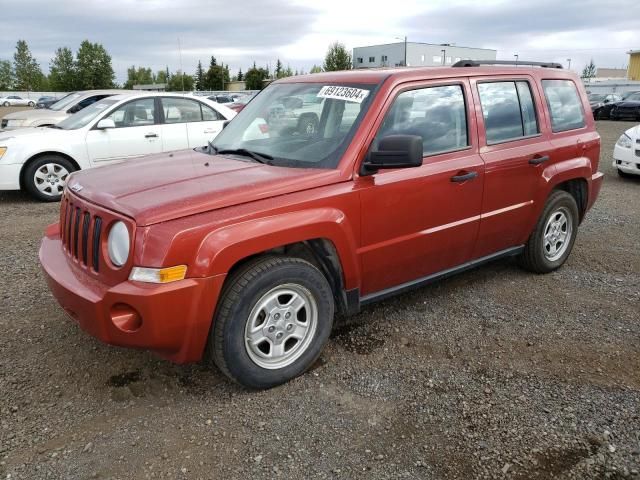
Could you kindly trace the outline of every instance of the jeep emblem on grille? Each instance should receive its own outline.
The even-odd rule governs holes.
[[[78,183],[76,183],[72,185],[69,188],[75,192],[78,192],[82,190],[83,188],[83,186]]]

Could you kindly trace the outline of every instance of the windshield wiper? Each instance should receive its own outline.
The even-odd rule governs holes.
[[[217,154],[234,154],[249,157],[258,162],[259,163],[271,165],[270,160],[274,160],[271,155],[255,152],[244,148],[232,149],[217,150],[215,146],[211,145],[215,149]]]

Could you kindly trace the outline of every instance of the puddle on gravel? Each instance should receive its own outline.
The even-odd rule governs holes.
[[[134,371],[126,372],[119,374],[111,376],[106,383],[108,386],[115,387],[124,387],[132,383],[137,382],[141,380],[141,373],[138,369]]]
[[[374,331],[367,330],[366,326],[361,324],[347,324],[335,328],[332,334],[333,341],[334,340],[349,352],[361,355],[367,355],[384,345],[385,341]]]

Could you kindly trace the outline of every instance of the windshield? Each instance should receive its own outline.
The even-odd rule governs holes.
[[[588,97],[591,102],[598,102],[603,101],[606,97],[606,95],[602,94],[590,94],[589,97]]]
[[[62,98],[52,105],[51,105],[50,109],[56,111],[60,111],[62,110],[81,96],[81,93],[70,93]]]
[[[224,154],[233,154],[234,150],[250,151],[267,158],[270,165],[306,168],[335,168],[373,98],[374,85],[305,83],[277,83],[271,85],[253,99],[215,139],[215,150]]]
[[[83,127],[90,123],[94,118],[111,106],[118,102],[116,100],[107,98],[94,103],[93,104],[70,116],[56,125],[57,128],[68,130],[78,129]]]
[[[624,100],[631,101],[640,101],[640,92],[633,92],[635,93],[631,93],[624,97]]]

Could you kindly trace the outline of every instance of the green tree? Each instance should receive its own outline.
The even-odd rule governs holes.
[[[268,71],[262,68],[256,68],[254,63],[254,67],[248,70],[244,76],[245,85],[247,90],[261,90],[263,87],[263,80],[268,78]]]
[[[81,44],[76,54],[77,89],[90,89],[113,88],[115,75],[112,66],[111,57],[103,46],[98,43],[92,43],[85,39]]]
[[[290,77],[294,75],[294,73],[289,64],[288,66],[287,64],[287,68],[284,70],[283,77]]]
[[[25,40],[18,40],[16,47],[16,51],[14,55],[14,69],[15,81],[14,88],[18,90],[35,90],[39,89],[44,77],[39,65],[33,57]]]
[[[11,62],[7,60],[0,60],[0,90],[10,91],[14,89],[15,79],[14,74],[13,67]]]
[[[323,67],[324,71],[333,71],[348,70],[352,68],[352,62],[351,55],[343,44],[335,41],[334,43],[330,45],[325,58]]]
[[[285,77],[284,76],[284,70],[283,65],[278,57],[276,64],[275,70],[274,72],[275,76],[277,79]]]
[[[170,91],[193,91],[194,87],[194,78],[190,75],[189,75],[178,70],[175,74],[171,75],[168,83],[167,90]]]
[[[240,68],[237,75],[237,79],[238,81],[242,81],[243,79],[243,73],[241,68]]]
[[[161,84],[165,84],[169,81],[167,79],[168,77],[168,73],[164,70],[159,70],[155,76],[155,83]]]
[[[201,61],[199,59],[198,64],[196,69],[195,78],[195,89],[200,91],[205,89],[204,88],[205,74],[202,65]]]
[[[155,83],[155,79],[151,68],[138,67],[137,70],[135,66],[132,66],[127,69],[127,80],[124,85],[124,89],[132,89],[134,85],[140,85],[151,84]]]
[[[581,78],[588,80],[593,79],[596,75],[597,69],[593,59],[591,59],[589,64],[587,64],[584,68],[582,73]]]
[[[205,90],[224,90],[224,85],[230,81],[229,76],[228,69],[225,69],[224,66],[215,64],[212,63],[206,73],[204,81]]]
[[[309,74],[310,73],[312,74],[315,73],[320,73],[323,71],[321,67],[314,64],[310,70]]]
[[[51,60],[50,65],[49,81],[50,89],[57,91],[67,92],[75,89],[76,72],[74,59],[72,51],[68,47],[63,47],[56,50],[54,58]]]

